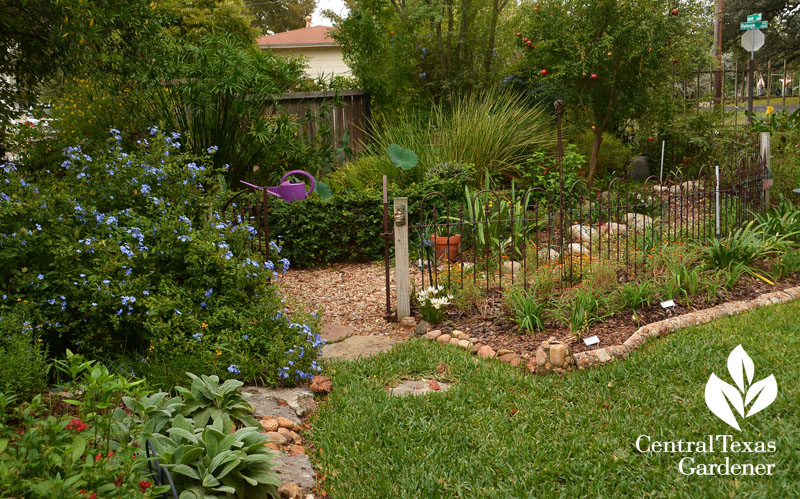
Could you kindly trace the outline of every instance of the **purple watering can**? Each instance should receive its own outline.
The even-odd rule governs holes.
[[[281,179],[280,186],[266,187],[267,192],[288,202],[307,199],[305,198],[315,190],[315,180],[313,176],[307,172],[300,170],[288,171]],[[306,185],[303,183],[292,183],[285,179],[295,174],[305,175],[310,181],[310,187],[306,192]],[[239,181],[243,184],[262,191],[265,188],[242,181]]]

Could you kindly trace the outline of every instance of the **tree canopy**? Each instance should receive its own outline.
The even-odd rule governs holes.
[[[305,26],[304,18],[313,13],[316,8],[317,0],[258,0],[248,4],[248,9],[254,18],[253,25],[263,34],[276,33],[301,28]]]
[[[656,100],[670,95],[669,85],[673,72],[682,67],[694,68],[699,60],[708,56],[711,36],[706,27],[696,23],[705,7],[698,2],[684,2],[674,8],[659,0],[638,0],[634,2],[599,0],[588,3],[582,0],[546,0],[533,4],[524,4],[518,15],[521,27],[517,33],[520,60],[515,77],[542,94],[562,98],[584,127],[593,129],[594,140],[589,161],[589,182],[593,180],[597,167],[597,157],[604,131],[618,129],[628,118],[635,118],[644,124],[657,107]]]

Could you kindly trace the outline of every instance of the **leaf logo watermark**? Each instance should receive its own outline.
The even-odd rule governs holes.
[[[722,380],[713,373],[706,384],[705,393],[705,400],[706,404],[713,414],[735,429],[741,431],[737,418],[731,407],[743,418],[749,417],[768,407],[777,397],[777,383],[773,374],[753,384],[754,363],[742,346],[738,345],[729,355],[727,361],[728,372],[735,383],[734,386]]]

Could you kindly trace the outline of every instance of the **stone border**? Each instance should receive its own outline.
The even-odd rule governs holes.
[[[704,324],[723,317],[734,315],[769,305],[784,303],[800,298],[800,286],[781,291],[765,293],[752,300],[727,302],[710,308],[693,312],[646,325],[639,328],[622,344],[608,346],[600,349],[581,352],[571,355],[575,366],[580,370],[612,362],[616,359],[622,359],[645,343],[648,338],[665,335],[673,331],[696,325]],[[495,352],[490,346],[479,343],[477,338],[469,338],[467,334],[457,330],[445,335],[439,330],[433,330],[424,335],[424,338],[444,344],[451,344],[463,348],[484,359],[498,358],[514,367],[522,362],[521,355],[505,349]],[[532,372],[537,372],[537,361],[533,357],[527,364],[527,369]]]

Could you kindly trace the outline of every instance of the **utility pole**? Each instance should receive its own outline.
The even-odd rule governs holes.
[[[715,25],[715,34],[716,52],[718,68],[715,74],[715,97],[718,102],[722,102],[723,79],[724,79],[722,60],[723,20],[723,0],[717,0],[717,15]]]

